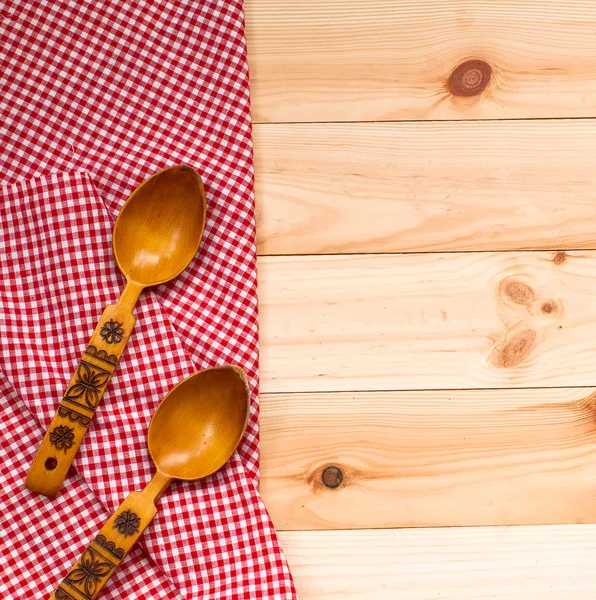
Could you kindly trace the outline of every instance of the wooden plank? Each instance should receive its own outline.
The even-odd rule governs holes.
[[[292,257],[266,257],[260,258],[261,392],[365,391],[370,390],[504,388],[596,385],[596,251],[570,252],[534,252]]]
[[[255,144],[258,250],[260,254],[288,254],[535,249],[596,248],[596,120],[558,120],[546,121],[285,125],[255,126],[254,133]]]
[[[283,532],[280,536],[301,600],[482,600],[589,600],[594,598],[595,579],[593,566],[596,560],[596,526],[548,526],[544,527],[481,528],[460,528],[405,530],[302,532]]]
[[[281,3],[276,0],[249,0],[245,1],[253,119],[258,122],[352,121],[596,116],[596,4],[588,0],[568,2],[509,0],[464,0],[415,2],[410,0],[297,0]],[[482,61],[484,71],[469,63],[470,69],[456,72],[457,66],[473,59]]]
[[[557,389],[491,390],[415,392],[382,392],[262,395],[261,404],[261,492],[278,530],[533,524],[596,522],[596,404],[594,388]]]

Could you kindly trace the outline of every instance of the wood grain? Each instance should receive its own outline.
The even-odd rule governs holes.
[[[596,385],[596,251],[578,252],[535,252],[295,257],[263,257],[260,261],[261,364],[262,392],[504,388]]]
[[[336,254],[340,256],[271,256],[260,258],[262,405],[262,492],[278,528],[303,529],[594,521],[595,368],[596,299],[595,186],[595,122],[574,117],[596,117],[596,4],[587,0],[558,1],[406,0],[245,0],[256,158],[259,253],[263,255]],[[535,527],[289,531],[279,533],[302,599],[364,600],[489,600],[587,600],[594,597],[595,525]],[[328,466],[339,467],[344,478],[335,490],[320,483]]]
[[[553,526],[543,527],[418,529],[309,532],[284,532],[279,535],[293,573],[301,600],[493,600],[592,600],[594,596],[594,579],[593,566],[596,561],[596,526]]]
[[[596,120],[556,120],[552,121],[499,121],[418,123],[281,125],[256,126],[254,130],[255,147],[258,249],[260,254],[310,254],[331,253],[596,248]]]
[[[281,4],[276,0],[246,0],[246,16],[253,117],[256,122],[299,122],[550,117],[592,117],[596,115],[596,5],[589,0],[564,2],[511,0],[465,0],[416,2],[412,0],[295,0]],[[471,59],[483,61],[492,70],[488,86],[478,95],[456,96],[452,92],[458,88],[449,77],[460,64]],[[473,92],[482,90],[472,69],[460,79]]]
[[[278,530],[533,524],[596,522],[596,404],[594,387],[566,389],[487,390],[419,392],[381,392],[263,395],[261,401],[261,465],[262,469],[261,492]],[[330,468],[338,468],[343,476],[339,487],[329,488],[323,484],[323,473]]]

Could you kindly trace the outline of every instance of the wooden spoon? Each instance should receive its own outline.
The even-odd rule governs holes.
[[[222,467],[230,458],[243,436],[249,415],[249,388],[243,371],[238,367],[228,366],[206,370],[188,377],[171,390],[159,406],[152,419],[148,434],[149,451],[158,471],[142,492],[131,492],[84,551],[81,557],[49,599],[67,600],[90,599],[95,598],[158,511],[155,504],[174,479],[195,480],[207,477]]]
[[[56,495],[76,454],[134,326],[135,318],[132,311],[144,287],[154,286],[173,279],[183,271],[197,252],[205,223],[206,207],[204,188],[199,175],[189,166],[175,166],[157,173],[143,182],[130,196],[118,216],[113,233],[113,250],[117,264],[128,282],[117,304],[107,306],[95,330],[36,455],[26,480],[26,485],[30,490],[52,497]]]

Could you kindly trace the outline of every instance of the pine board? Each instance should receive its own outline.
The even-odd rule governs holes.
[[[594,388],[467,390],[424,392],[302,393],[263,395],[261,402],[262,494],[277,528],[289,530],[571,523],[596,522],[596,404]],[[334,489],[323,484],[323,473],[328,469],[339,468],[344,478]]]
[[[261,354],[261,392],[296,392],[551,387],[596,385],[596,251],[561,252],[461,253],[285,257],[262,257],[259,261]]]
[[[478,121],[471,122],[260,125],[254,127],[255,151],[258,250],[261,255],[343,253],[365,253],[543,249],[596,249],[596,120]]]
[[[579,526],[466,528],[300,532],[284,532],[279,535],[289,561],[301,600],[593,600],[595,595],[596,526]]]
[[[595,117],[596,111],[596,3],[589,1],[522,0],[345,0],[245,0],[253,117],[256,122],[300,122],[531,118],[544,117]],[[449,80],[456,67],[469,59],[482,60],[492,71],[487,87],[477,96],[456,96],[450,93]],[[473,69],[465,80],[475,84]]]

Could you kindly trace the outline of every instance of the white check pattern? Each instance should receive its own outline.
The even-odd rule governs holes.
[[[245,368],[252,388],[252,409],[247,435],[228,467],[204,483],[176,483],[160,502],[160,512],[140,543],[102,593],[102,598],[198,598],[215,599],[296,598],[292,579],[269,518],[258,493],[258,356],[252,155],[247,69],[241,1],[123,0],[0,0],[0,127],[2,131],[0,230],[0,339],[0,399],[2,463],[0,467],[0,593],[6,598],[47,598],[109,514],[129,492],[142,487],[153,473],[146,446],[147,426],[158,403],[178,380],[200,368],[233,363]],[[22,485],[36,448],[105,305],[116,301],[124,283],[111,256],[111,230],[114,217],[131,191],[150,174],[172,164],[190,164],[202,174],[207,192],[208,220],[199,256],[178,280],[143,295],[136,311],[137,325],[63,489],[55,501],[36,495]]]

